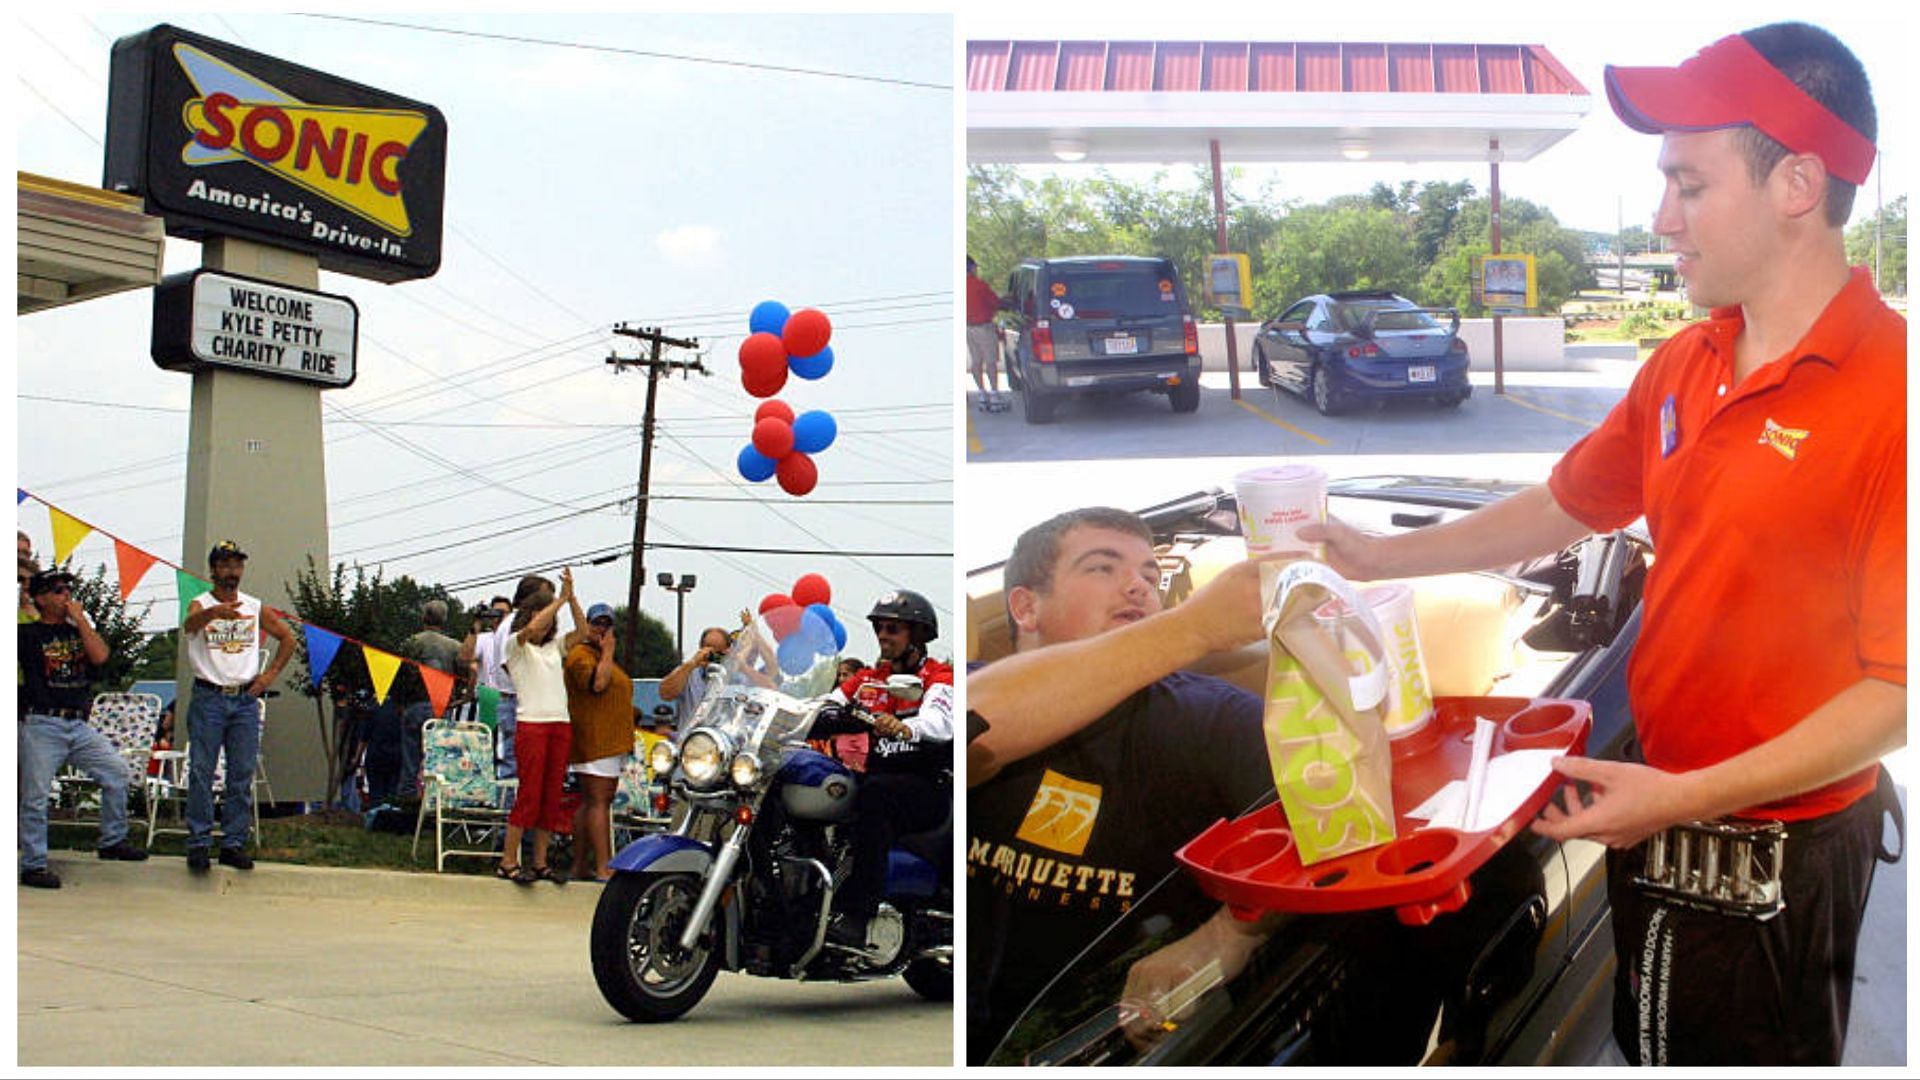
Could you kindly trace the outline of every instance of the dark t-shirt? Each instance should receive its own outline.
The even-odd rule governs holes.
[[[1011,763],[991,780],[969,790],[967,865],[969,912],[969,1060],[982,1060],[1043,985],[1174,866],[1173,851],[1220,818],[1237,816],[1272,789],[1259,698],[1217,678],[1178,672],[1137,692],[1091,726],[1040,754]]]
[[[86,711],[91,704],[94,667],[87,659],[79,630],[71,624],[37,622],[19,624],[18,661],[25,682],[20,691],[21,714],[51,708]]]

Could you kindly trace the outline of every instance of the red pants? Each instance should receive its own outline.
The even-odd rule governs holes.
[[[528,722],[522,717],[514,738],[519,785],[508,820],[513,827],[540,829],[557,833],[569,833],[572,827],[571,816],[562,810],[562,792],[571,744],[571,728],[569,723]]]

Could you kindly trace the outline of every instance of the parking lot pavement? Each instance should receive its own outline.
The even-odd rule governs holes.
[[[56,852],[51,862],[66,884],[60,891],[17,889],[17,1061],[22,1066],[549,1066],[947,1065],[953,1063],[953,1011],[949,1005],[924,1002],[898,979],[861,984],[794,983],[722,973],[706,1000],[678,1023],[630,1025],[602,1002],[591,975],[586,938],[599,888],[585,884],[518,888],[495,879],[313,868],[264,863],[247,875],[221,867],[191,878],[178,857],[139,864],[103,863],[77,853]]]
[[[1503,395],[1493,394],[1491,373],[1474,373],[1474,396],[1457,408],[1443,408],[1421,400],[1392,402],[1334,417],[1321,416],[1306,400],[1253,383],[1251,373],[1242,375],[1240,400],[1231,398],[1227,374],[1213,371],[1203,376],[1201,407],[1192,414],[1173,414],[1164,395],[1144,393],[1070,399],[1060,404],[1053,423],[1026,424],[1016,392],[1012,409],[990,413],[979,410],[970,394],[967,414],[968,464],[1219,456],[1309,457],[1358,454],[1559,453],[1593,428],[1621,396],[1632,377],[1629,365],[1613,365],[1596,372],[1516,372],[1506,375]]]

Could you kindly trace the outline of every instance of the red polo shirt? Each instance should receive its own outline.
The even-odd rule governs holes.
[[[1603,425],[1568,451],[1551,474],[1550,489],[1563,509],[1597,531],[1618,528],[1644,514],[1656,548],[1644,601],[1642,632],[1629,667],[1630,702],[1647,762],[1666,771],[1684,771],[1711,765],[1774,738],[1864,676],[1905,685],[1906,523],[1906,322],[1881,302],[1865,270],[1858,269],[1795,348],[1733,386],[1734,342],[1744,323],[1739,308],[1717,310],[1657,350]],[[1874,789],[1875,769],[1869,768],[1825,787],[1743,813],[1791,821],[1826,814],[1851,804]]]
[[[989,283],[979,276],[969,276],[966,280],[966,321],[968,325],[977,325],[992,322],[999,303],[999,298]]]

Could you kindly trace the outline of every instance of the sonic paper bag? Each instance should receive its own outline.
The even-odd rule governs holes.
[[[1267,631],[1271,650],[1264,723],[1273,776],[1303,866],[1386,843],[1395,837],[1391,789],[1391,750],[1385,727],[1388,671],[1379,621],[1346,581],[1326,565],[1303,560],[1263,570]],[[1315,617],[1315,610],[1331,596],[1345,601],[1346,618],[1333,622]]]

